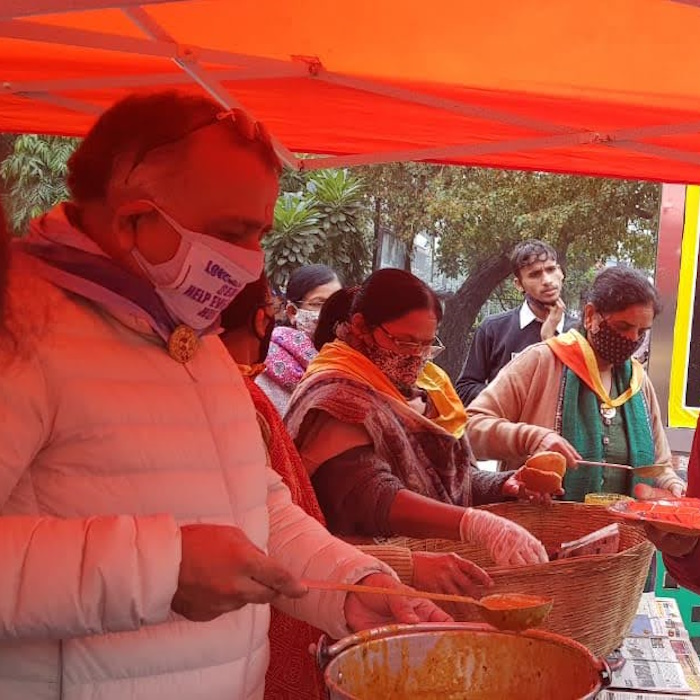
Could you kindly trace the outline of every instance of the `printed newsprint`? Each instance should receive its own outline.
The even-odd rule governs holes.
[[[687,700],[698,696],[690,695],[663,694],[631,691],[611,690],[606,690],[598,696],[598,700]]]
[[[656,599],[653,594],[644,594],[636,617],[626,638],[620,648],[613,656],[623,662],[621,667],[613,673],[611,688],[600,695],[601,700],[684,700],[700,696],[700,662],[684,627],[676,601],[668,598]]]
[[[622,668],[613,673],[611,687],[620,689],[643,690],[662,692],[670,692],[691,693],[691,688],[684,675],[683,668],[679,662],[659,662],[646,659],[632,658],[626,658]]]

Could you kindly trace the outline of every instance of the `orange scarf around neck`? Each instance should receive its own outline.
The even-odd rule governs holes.
[[[337,340],[325,345],[317,356],[308,366],[306,373],[309,376],[326,371],[340,372],[363,384],[368,384],[376,390],[406,405],[408,401],[388,378],[370,359],[343,341]],[[427,392],[438,414],[432,421],[459,439],[464,435],[466,424],[466,412],[447,374],[434,363],[428,362],[418,377],[417,386]]]
[[[603,384],[595,353],[585,337],[573,329],[565,333],[554,337],[546,341],[550,348],[561,362],[575,373],[579,378],[600,400],[604,408],[620,407],[641,390],[643,381],[644,369],[636,359],[632,358],[632,372],[629,387],[616,398],[611,398]]]

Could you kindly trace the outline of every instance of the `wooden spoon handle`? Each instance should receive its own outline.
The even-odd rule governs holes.
[[[659,465],[650,465],[646,466],[638,467],[633,470],[633,474],[640,477],[645,478],[654,478],[659,476],[666,471],[666,467]]]
[[[482,603],[474,598],[458,595],[428,592],[424,591],[399,589],[370,586],[359,584],[351,584],[322,581],[304,580],[301,582],[310,589],[364,593],[426,599],[434,601],[441,601],[472,604],[482,607]]]
[[[577,461],[578,467],[598,467],[620,469],[631,471],[634,469],[629,465],[610,463],[601,462],[589,460],[581,460]]]
[[[644,478],[653,478],[660,475],[665,471],[665,467],[660,465],[648,465],[634,468],[629,465],[625,465],[609,463],[598,462],[587,460],[582,460],[578,462],[579,466],[600,467],[622,469],[630,471],[636,476]]]

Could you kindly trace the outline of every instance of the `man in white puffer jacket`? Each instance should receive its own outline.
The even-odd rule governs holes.
[[[29,235],[13,252],[7,336],[2,338],[0,381],[0,696],[4,700],[245,700],[262,698],[267,658],[268,602],[337,636],[391,621],[446,620],[433,604],[409,599],[307,591],[302,578],[399,586],[389,569],[332,536],[290,502],[289,493],[274,473],[265,471],[265,454],[252,403],[237,369],[217,336],[219,311],[263,269],[259,241],[270,227],[277,191],[277,161],[265,131],[240,113],[222,115],[209,99],[167,93],[127,98],[102,115],[70,162],[71,202],[33,223]]]

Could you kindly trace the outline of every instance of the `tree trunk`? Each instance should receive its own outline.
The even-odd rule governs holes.
[[[408,246],[406,246],[406,252],[404,258],[404,265],[403,269],[408,272],[412,272],[412,248],[410,251]]]
[[[557,252],[558,262],[564,273],[566,276],[566,262],[568,250],[571,243],[571,239],[573,235],[568,229],[566,226],[559,231],[554,247]]]
[[[493,291],[511,272],[508,254],[502,254],[497,257],[492,258],[477,266],[453,297],[448,299],[445,306],[445,314],[440,327],[440,336],[447,349],[437,358],[437,362],[450,376],[454,382],[457,378],[466,357],[471,329],[482,307]]]

